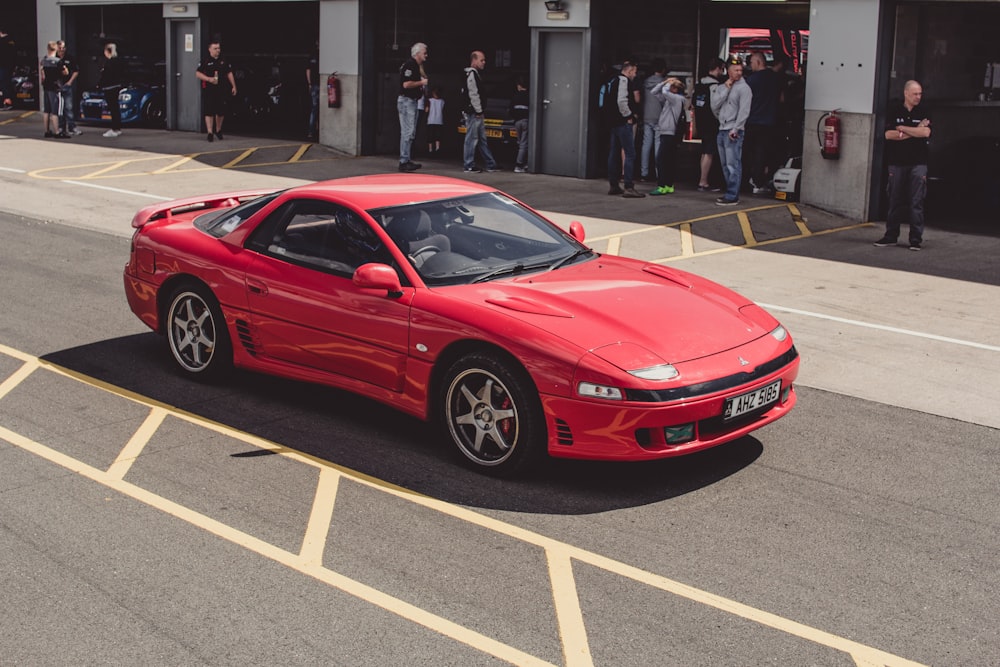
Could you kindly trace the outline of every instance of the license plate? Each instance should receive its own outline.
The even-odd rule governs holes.
[[[723,420],[730,420],[768,405],[777,401],[782,381],[778,380],[764,387],[726,400],[723,416]]]
[[[491,129],[486,129],[485,133],[488,138],[502,138],[503,135],[501,130]]]
[[[782,191],[776,191],[775,193],[775,197],[776,199],[785,200],[787,197],[787,193]]]

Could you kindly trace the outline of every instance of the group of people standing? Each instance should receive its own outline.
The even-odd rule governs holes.
[[[441,135],[444,122],[444,102],[442,88],[438,86],[428,87],[428,76],[424,67],[428,54],[427,44],[418,42],[411,47],[411,57],[400,67],[399,92],[397,98],[397,108],[400,126],[399,172],[412,172],[422,168],[421,164],[412,161],[412,148],[421,111],[426,113],[428,132],[428,154],[441,151]],[[463,151],[463,169],[465,173],[492,172],[499,170],[498,164],[487,142],[485,119],[487,96],[483,86],[481,72],[486,68],[486,56],[481,50],[471,51],[469,65],[464,68],[461,94],[462,115],[465,132]],[[527,172],[527,150],[529,99],[527,85],[522,77],[515,84],[509,111],[514,120],[518,141],[518,148],[514,171],[519,174]],[[477,164],[477,154],[484,164],[481,169]]]
[[[48,42],[46,55],[42,57],[39,63],[39,79],[43,92],[43,118],[45,129],[44,134],[46,138],[68,138],[83,133],[76,128],[74,109],[75,83],[79,74],[79,68],[76,59],[67,54],[66,43],[62,40]]]
[[[771,181],[781,159],[783,143],[779,126],[779,109],[787,85],[780,59],[769,67],[763,53],[757,52],[750,56],[750,72],[745,78],[743,63],[738,59],[711,61],[693,91],[691,106],[702,143],[699,165],[698,191],[720,191],[708,181],[715,161],[721,166],[726,193],[716,200],[719,205],[733,205],[738,202],[740,191],[745,189],[757,194],[769,194]],[[634,83],[638,68],[628,60],[610,83],[611,103],[602,103],[603,118],[611,133],[608,162],[609,194],[633,198],[646,196],[634,189],[635,143],[641,121],[641,181],[655,180],[657,185],[650,195],[672,194],[676,175],[677,150],[687,129],[685,83],[679,79],[666,76],[666,64],[661,58],[652,62],[652,72],[639,86]],[[747,170],[743,169],[744,146],[747,153]],[[618,176],[625,187],[619,188]]]
[[[64,40],[48,41],[46,55],[39,61],[39,79],[43,93],[43,110],[44,138],[67,139],[83,133],[77,128],[75,111],[76,85],[80,71],[76,58],[67,53],[67,45]],[[107,42],[104,47],[104,57],[97,86],[102,91],[111,119],[111,126],[103,135],[110,138],[121,136],[121,117],[119,98],[125,76],[123,63],[119,58],[116,42]]]

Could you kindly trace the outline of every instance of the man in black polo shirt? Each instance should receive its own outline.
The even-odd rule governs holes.
[[[399,93],[397,99],[397,108],[400,124],[400,145],[399,172],[411,172],[420,168],[421,164],[412,162],[411,157],[412,144],[416,134],[417,118],[417,102],[423,95],[428,82],[424,69],[423,64],[427,57],[427,45],[417,42],[411,48],[411,57],[399,68],[400,80]]]
[[[905,83],[902,104],[891,105],[887,117],[885,134],[886,144],[886,161],[888,165],[888,184],[889,206],[885,234],[873,244],[877,247],[895,246],[899,235],[901,222],[909,222],[909,250],[919,251],[923,240],[924,216],[923,204],[926,193],[927,168],[931,130],[931,119],[926,109],[921,106],[922,88],[919,82],[911,80]]]

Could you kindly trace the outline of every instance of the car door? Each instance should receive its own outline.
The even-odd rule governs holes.
[[[279,206],[257,229],[246,247],[257,252],[246,273],[248,301],[256,336],[264,355],[282,361],[360,380],[401,392],[406,368],[410,307],[414,289],[404,287],[401,295],[388,295],[385,290],[362,289],[352,283],[353,270],[367,262],[393,263],[392,256],[367,221],[355,212],[333,203],[314,199],[296,199]]]

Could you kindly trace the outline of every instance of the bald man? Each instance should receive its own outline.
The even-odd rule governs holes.
[[[877,247],[896,246],[902,223],[909,223],[908,239],[910,251],[920,251],[922,246],[924,223],[924,201],[926,193],[927,169],[931,131],[931,118],[926,108],[921,104],[923,92],[919,82],[910,79],[904,86],[903,101],[890,106],[887,116],[885,134],[885,151],[888,168],[888,184],[889,206],[885,234],[873,244]]]

